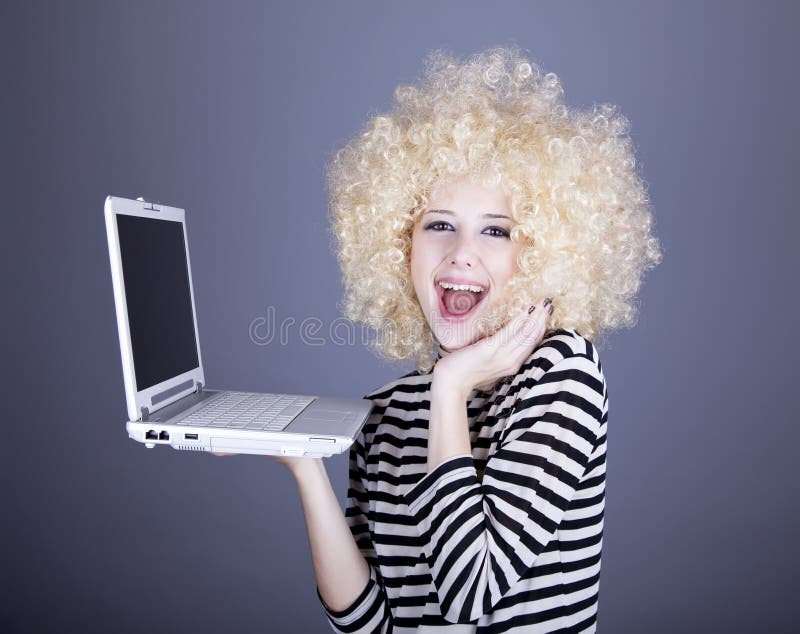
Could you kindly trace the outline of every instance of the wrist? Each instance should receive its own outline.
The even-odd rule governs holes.
[[[434,368],[431,389],[431,399],[433,400],[434,396],[447,399],[456,399],[460,401],[465,401],[473,388],[465,381],[437,364]]]
[[[297,484],[300,485],[310,479],[318,476],[321,472],[325,471],[325,467],[322,458],[293,458],[287,465]]]

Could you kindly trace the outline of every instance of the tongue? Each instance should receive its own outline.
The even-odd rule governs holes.
[[[454,315],[461,315],[470,311],[478,301],[478,294],[468,291],[463,291],[444,289],[443,302],[448,312]]]

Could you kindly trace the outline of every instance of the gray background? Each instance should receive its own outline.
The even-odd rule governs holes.
[[[301,510],[292,479],[280,465],[259,457],[218,458],[143,448],[126,438],[124,396],[102,208],[105,195],[144,196],[186,208],[206,377],[209,386],[359,396],[410,369],[381,362],[361,345],[303,345],[295,325],[285,344],[254,345],[248,325],[273,305],[277,319],[317,317],[328,327],[336,317],[341,288],[327,233],[324,164],[370,115],[390,108],[394,85],[417,78],[425,53],[440,46],[462,55],[514,41],[563,80],[569,105],[615,102],[630,119],[639,163],[653,199],[666,260],[646,278],[639,327],[613,335],[601,352],[610,398],[607,506],[599,617],[600,632],[785,632],[796,621],[797,435],[793,405],[798,215],[790,203],[797,195],[797,11],[790,2],[404,2],[390,3],[5,2],[0,5],[2,82],[3,472],[0,627],[3,631],[324,632],[328,628],[317,599]],[[344,498],[347,462],[342,456],[327,463],[334,486]]]

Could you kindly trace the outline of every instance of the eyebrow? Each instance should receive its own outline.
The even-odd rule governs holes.
[[[505,219],[510,221],[513,219],[507,215],[501,214],[486,213],[481,216],[485,218],[500,219]],[[457,215],[453,211],[449,210],[439,209],[431,209],[427,211],[423,215],[430,213],[439,213],[453,216]]]

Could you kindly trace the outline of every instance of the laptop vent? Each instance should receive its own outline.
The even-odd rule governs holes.
[[[205,451],[205,448],[203,446],[193,445],[174,445],[175,449],[179,450],[192,451]]]

